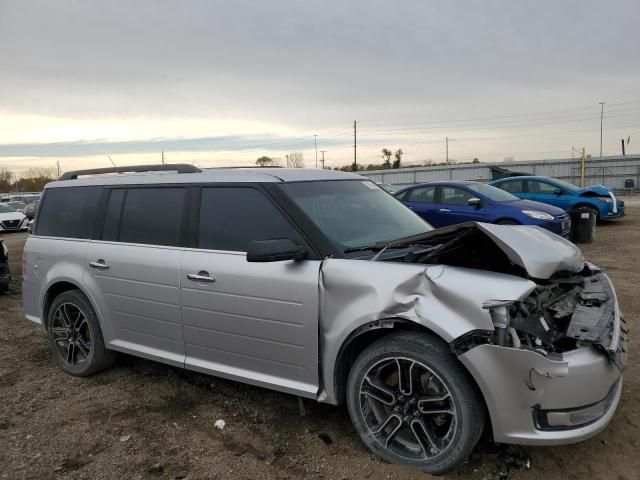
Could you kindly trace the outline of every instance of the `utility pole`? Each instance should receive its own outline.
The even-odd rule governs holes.
[[[456,139],[450,138],[446,136],[445,138],[446,152],[446,163],[448,166],[449,162],[449,152],[448,145],[449,141],[453,141]]]
[[[322,165],[322,169],[326,168],[325,167],[325,158],[324,153],[325,155],[326,151],[321,151],[322,155],[321,163]]]
[[[580,188],[585,186],[586,159],[586,151],[584,146],[580,149],[576,149],[576,148],[572,146],[571,149],[571,154],[573,159],[573,155],[574,151],[580,154],[581,162]]]
[[[317,135],[313,135],[314,137],[315,156],[315,167],[317,170],[318,166],[318,159],[317,140]]]
[[[604,106],[605,102],[598,102],[601,106],[600,136],[600,159],[602,159],[603,149],[603,120]]]
[[[164,150],[161,150],[161,157],[162,165],[166,164],[165,163],[164,154]]]
[[[60,176],[60,165],[59,160],[56,161],[57,167],[57,177],[59,180]]]
[[[356,128],[357,123],[354,119],[354,167],[353,171],[357,171],[357,126]]]

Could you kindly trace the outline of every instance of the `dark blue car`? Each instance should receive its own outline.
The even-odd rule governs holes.
[[[503,224],[537,225],[564,237],[569,237],[571,225],[570,217],[564,210],[550,205],[528,200],[522,200],[511,194],[495,187],[472,181],[451,181],[447,182],[434,182],[412,186],[396,192],[395,196],[429,223],[437,228],[470,221]]]
[[[587,208],[593,210],[598,220],[605,220],[616,219],[624,216],[624,202],[617,199],[611,190],[602,185],[598,185],[582,188],[561,180],[540,176],[519,176],[497,180],[489,184],[509,192],[522,199],[528,199],[559,207],[567,211],[577,208]]]

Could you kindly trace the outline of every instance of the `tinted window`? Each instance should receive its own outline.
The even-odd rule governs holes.
[[[217,250],[223,250],[245,252],[250,241],[280,238],[289,238],[298,243],[302,243],[300,237],[287,220],[267,198],[258,190],[246,187],[213,187],[202,189],[199,229],[199,248]]]
[[[182,214],[184,205],[185,193],[185,188],[154,188],[134,188],[126,190],[112,190],[107,208],[102,239],[131,243],[176,246],[180,245],[180,234],[182,230]]]
[[[407,201],[422,203],[435,203],[435,191],[436,187],[422,187],[420,188],[416,188],[409,192],[408,196],[406,198]]]
[[[47,236],[74,238],[91,238],[93,231],[98,204],[102,191],[102,187],[67,187],[48,189],[41,206],[35,234]]]
[[[551,184],[545,182],[535,181],[528,181],[528,187],[529,193],[552,194],[559,188]]]
[[[473,194],[463,189],[455,187],[443,186],[442,189],[442,202],[440,202],[444,204],[459,205],[468,205],[468,199],[473,198]]]
[[[513,181],[509,181],[498,184],[497,187],[508,192],[515,193],[520,193],[524,192],[523,185],[523,180],[515,180]]]

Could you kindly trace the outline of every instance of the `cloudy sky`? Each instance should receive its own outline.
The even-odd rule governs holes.
[[[192,161],[202,166],[251,165],[260,154],[281,157],[292,151],[303,151],[307,166],[315,166],[314,133],[330,167],[353,161],[353,121],[358,120],[358,162],[380,162],[380,148],[403,149],[406,163],[445,159],[445,136],[455,139],[449,145],[450,158],[464,162],[476,157],[483,161],[569,157],[572,147],[585,147],[594,157],[599,154],[600,104],[605,101],[604,155],[620,153],[620,139],[631,136],[630,151],[640,151],[640,1],[417,0],[411,1],[71,1],[0,0],[0,165],[19,171],[34,166],[53,166],[59,161],[62,169],[109,165],[108,154],[118,164],[158,162],[163,149],[167,161]]]

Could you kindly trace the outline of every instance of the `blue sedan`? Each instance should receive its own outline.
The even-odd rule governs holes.
[[[561,209],[546,204],[528,200],[522,200],[511,194],[495,187],[472,181],[457,181],[453,182],[436,182],[412,186],[399,191],[394,195],[401,201],[433,226],[437,228],[470,221],[483,222],[487,223],[533,225],[539,226],[565,237],[569,236],[571,224],[568,214]]]
[[[612,191],[603,185],[599,185],[581,188],[561,180],[540,176],[519,176],[497,180],[489,184],[509,192],[522,199],[528,199],[559,207],[567,211],[576,208],[586,208],[591,209],[599,220],[605,220],[616,219],[624,216],[624,202],[616,198]]]

